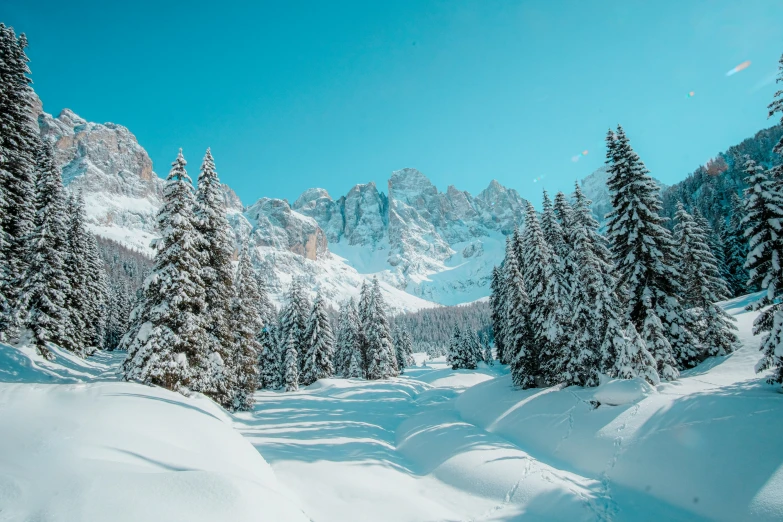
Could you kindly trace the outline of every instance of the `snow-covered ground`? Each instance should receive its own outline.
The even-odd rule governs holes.
[[[58,360],[48,364],[26,351],[0,346],[0,520],[250,520],[379,521],[496,520],[783,520],[783,449],[776,438],[783,430],[783,395],[752,370],[759,357],[758,340],[749,333],[755,314],[742,309],[750,297],[727,302],[725,307],[737,317],[743,348],[728,357],[710,359],[675,382],[654,388],[636,381],[614,381],[593,389],[514,390],[505,367],[483,367],[476,371],[451,371],[442,360],[408,370],[402,378],[379,382],[327,379],[295,393],[259,392],[255,411],[230,416],[202,397],[187,398],[162,390],[111,381],[118,358],[104,355],[83,362],[58,352]]]

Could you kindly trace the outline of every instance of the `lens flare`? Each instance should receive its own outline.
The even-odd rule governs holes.
[[[751,65],[751,61],[745,61],[735,67],[726,73],[726,76],[730,76],[745,69]]]
[[[694,96],[695,94],[695,92],[694,91],[690,91],[687,96],[689,98]]]

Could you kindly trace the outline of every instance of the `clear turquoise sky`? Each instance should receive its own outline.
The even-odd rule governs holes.
[[[621,123],[653,175],[667,183],[677,181],[715,154],[774,122],[766,119],[766,108],[776,88],[772,81],[783,49],[783,2],[773,0],[543,1],[385,1],[167,2],[107,2],[6,0],[0,13],[2,21],[29,35],[34,83],[48,113],[67,107],[91,121],[112,121],[129,127],[149,153],[159,174],[164,176],[181,146],[195,174],[207,145],[212,147],[221,179],[233,187],[247,205],[262,196],[296,198],[304,189],[318,185],[338,197],[355,184],[375,180],[383,189],[392,170],[412,166],[424,172],[443,191],[449,183],[477,194],[493,177],[538,204],[542,185],[551,191],[566,189],[604,162],[603,138],[608,127]],[[726,72],[747,59],[753,65],[728,78]],[[590,152],[575,163],[571,159],[584,149]]]

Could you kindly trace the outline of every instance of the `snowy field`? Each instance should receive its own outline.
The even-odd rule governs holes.
[[[403,378],[376,382],[328,379],[294,393],[258,392],[255,411],[231,416],[203,397],[186,398],[169,391],[116,381],[114,371],[122,356],[101,354],[84,362],[57,351],[57,359],[49,364],[27,350],[0,345],[0,521],[178,521],[311,520],[315,521],[600,520],[636,521],[671,520],[783,520],[783,447],[776,438],[783,430],[783,395],[752,371],[760,356],[750,330],[755,313],[743,311],[748,297],[725,303],[737,320],[743,347],[730,357],[714,358],[683,374],[679,381],[654,388],[636,381],[611,382],[594,389],[513,390],[506,369],[497,366],[471,371],[451,371],[441,360],[408,370]]]

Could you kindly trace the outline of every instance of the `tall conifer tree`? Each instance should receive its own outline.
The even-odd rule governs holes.
[[[661,208],[660,192],[638,155],[634,152],[622,127],[618,126],[616,135],[610,131],[607,140],[607,161],[609,173],[608,187],[611,194],[613,210],[607,215],[607,234],[610,241],[616,268],[618,295],[625,298],[626,316],[634,325],[637,331],[641,330],[647,314],[646,302],[653,307],[663,326],[665,334],[680,364],[689,364],[699,352],[698,342],[688,328],[689,321],[678,299],[681,292],[678,273],[675,267],[675,244],[668,230],[663,226],[664,220],[659,215]]]
[[[23,265],[27,271],[22,279],[17,306],[21,323],[33,333],[34,342],[39,352],[46,357],[51,356],[46,343],[51,342],[62,346],[73,347],[76,343],[67,336],[73,332],[66,304],[69,282],[64,270],[67,247],[67,230],[66,203],[61,173],[54,163],[52,148],[47,142],[40,146],[37,162],[38,171],[36,187],[34,230],[28,240],[25,259]]]
[[[122,340],[121,347],[129,352],[123,366],[124,379],[157,385],[173,390],[179,390],[185,387],[215,397],[218,388],[213,381],[215,367],[226,364],[218,354],[211,352],[205,327],[206,311],[204,284],[201,275],[201,253],[198,249],[201,239],[196,228],[197,221],[193,211],[194,201],[192,182],[185,169],[186,162],[180,151],[168,176],[164,191],[164,203],[158,215],[158,227],[162,237],[154,243],[156,252],[154,269],[145,282],[142,302],[133,313],[131,329]]]

